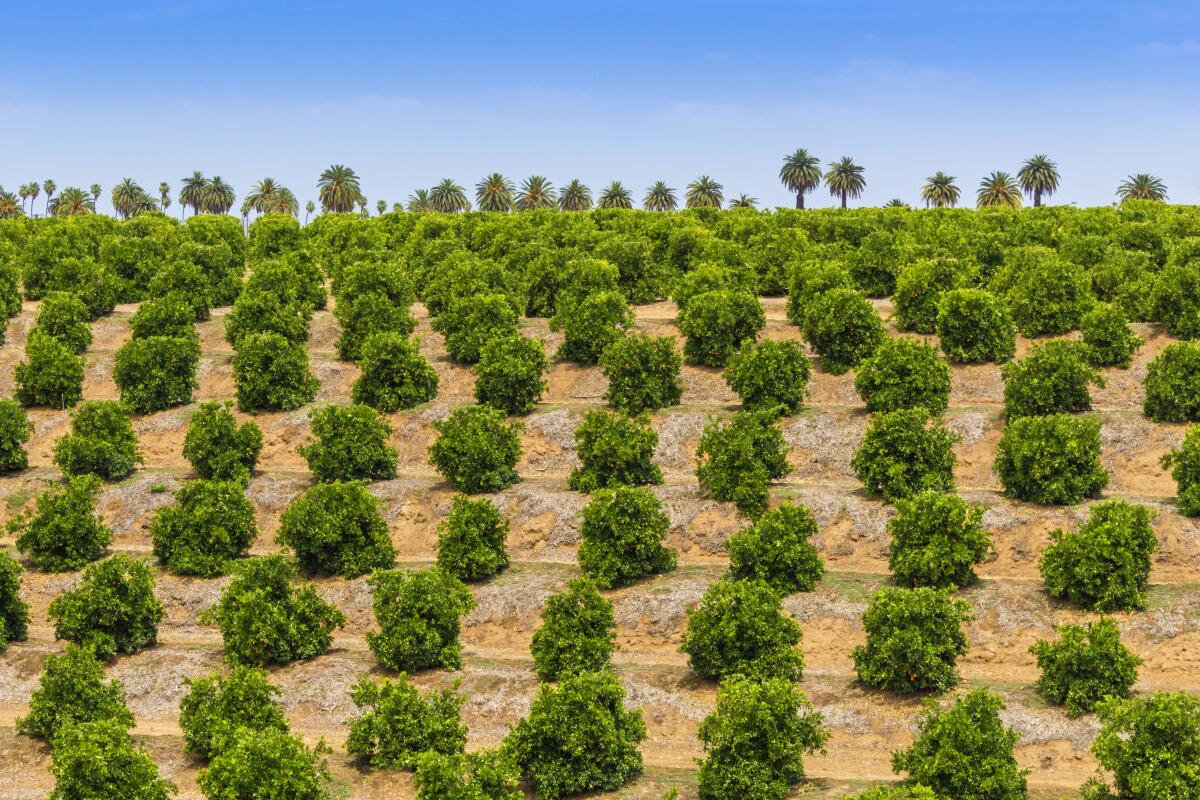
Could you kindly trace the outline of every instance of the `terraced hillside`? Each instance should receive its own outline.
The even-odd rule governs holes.
[[[874,782],[892,780],[890,752],[911,740],[921,700],[868,691],[856,682],[849,652],[864,639],[859,618],[873,589],[888,583],[886,522],[891,510],[861,493],[849,461],[868,420],[849,375],[834,378],[819,369],[805,410],[782,421],[794,471],[772,489],[772,499],[795,498],[810,507],[822,527],[817,543],[829,570],[815,591],[786,597],[785,608],[803,626],[806,669],[801,684],[833,731],[826,752],[806,761],[813,781],[797,791],[803,797],[837,797]],[[1093,716],[1072,720],[1032,692],[1038,671],[1028,647],[1059,624],[1088,616],[1048,598],[1035,565],[1052,529],[1077,524],[1088,507],[1048,508],[1004,499],[991,465],[1002,426],[1002,384],[998,365],[955,367],[947,425],[958,434],[956,479],[963,497],[984,504],[995,553],[980,567],[983,583],[962,593],[974,609],[969,651],[959,662],[968,687],[987,684],[1009,704],[1003,718],[1022,735],[1016,752],[1035,797],[1071,797],[1096,767],[1088,748],[1098,728]],[[615,661],[631,705],[642,709],[650,733],[643,745],[646,775],[614,796],[657,799],[671,786],[694,798],[697,724],[714,706],[715,686],[692,675],[679,648],[687,611],[726,568],[723,542],[746,522],[731,505],[701,498],[694,475],[695,447],[705,420],[739,407],[718,370],[684,366],[683,404],[652,415],[665,482],[654,489],[671,516],[668,544],[679,552],[679,570],[609,594],[620,626]],[[587,410],[604,405],[605,380],[600,370],[558,362],[548,372],[549,392],[525,423],[520,483],[492,498],[511,521],[510,569],[472,589],[478,605],[464,621],[465,666],[459,673],[424,672],[416,680],[426,686],[461,682],[471,747],[495,744],[526,713],[537,685],[528,648],[545,598],[577,574],[578,514],[587,498],[567,489],[567,476],[576,463],[573,432]],[[1171,340],[1155,325],[1137,325],[1146,340],[1129,370],[1105,370],[1106,387],[1093,392],[1111,484],[1105,492],[1152,506],[1160,548],[1154,560],[1150,610],[1118,617],[1124,641],[1145,660],[1136,690],[1200,689],[1200,530],[1169,503],[1176,486],[1157,461],[1182,438],[1183,426],[1150,423],[1141,413],[1141,383],[1148,361]],[[108,672],[122,680],[138,722],[135,734],[186,798],[197,798],[196,767],[183,753],[177,720],[185,678],[207,674],[222,664],[222,642],[216,628],[199,624],[198,613],[214,602],[229,579],[180,578],[157,570],[156,591],[168,610],[156,648],[114,661]],[[349,618],[329,654],[272,671],[294,730],[311,742],[323,738],[334,747],[333,772],[355,798],[411,797],[410,775],[361,770],[339,750],[355,712],[348,688],[362,673],[379,671],[362,637],[374,625],[366,580],[322,579],[314,585]],[[400,457],[398,478],[370,485],[381,500],[401,565],[426,565],[434,559],[435,527],[448,511],[453,492],[426,461],[434,422],[473,400],[471,368],[450,361],[422,306],[415,307],[422,347],[442,381],[435,402],[390,416]],[[273,552],[281,512],[312,482],[297,448],[307,438],[309,409],[323,403],[346,403],[358,367],[336,358],[337,325],[328,310],[314,317],[308,351],[321,386],[316,404],[294,412],[256,414],[266,442],[249,490],[261,531],[251,553]],[[53,787],[44,744],[15,734],[46,655],[61,649],[45,616],[50,600],[79,581],[78,573],[50,574],[28,569],[22,590],[34,617],[29,639],[0,654],[0,798],[41,798]],[[99,512],[115,533],[113,550],[145,555],[150,551],[147,526],[154,510],[166,504],[191,471],[180,453],[192,405],[134,419],[145,464],[127,481],[104,488]],[[30,470],[0,480],[0,515],[7,519],[29,506],[44,481],[57,479],[51,447],[69,428],[69,412],[31,409]],[[130,304],[93,324],[94,340],[88,351],[84,399],[116,399],[111,373],[115,351],[129,336]],[[222,309],[198,325],[203,345],[196,401],[233,398],[232,354],[223,336]],[[11,324],[0,357],[0,394],[8,397],[37,304],[28,303]],[[674,305],[660,303],[637,308],[637,329],[676,336]],[[782,299],[768,298],[766,338],[800,338],[786,321]],[[525,319],[523,333],[543,339],[551,353],[559,338],[542,320]],[[874,301],[886,320],[890,301]]]

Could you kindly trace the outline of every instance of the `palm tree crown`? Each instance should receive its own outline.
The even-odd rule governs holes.
[[[430,199],[430,192],[426,189],[418,189],[408,196],[408,208],[410,212],[430,212],[434,211],[433,205]]]
[[[647,189],[643,201],[643,206],[646,210],[663,212],[676,210],[678,204],[675,190],[667,186],[665,182],[660,180]]]
[[[546,177],[538,175],[532,175],[524,181],[516,198],[516,207],[523,211],[545,208],[557,208],[557,196],[553,186]]]
[[[94,201],[89,193],[78,187],[67,187],[59,195],[48,202],[48,212],[56,216],[76,216],[94,213],[95,209]]]
[[[995,171],[981,181],[977,194],[977,208],[996,207],[1020,208],[1021,204],[1021,191],[1017,182],[1009,173],[1002,171]]]
[[[632,193],[618,181],[614,180],[601,192],[597,205],[599,209],[633,209]]]
[[[788,189],[796,194],[796,209],[804,209],[804,195],[819,186],[822,175],[819,165],[819,160],[803,148],[798,148],[795,152],[786,156],[779,175],[781,181]]]
[[[743,193],[736,198],[731,199],[728,205],[730,209],[741,208],[755,208],[758,202],[757,198],[749,196]]]
[[[334,164],[324,170],[320,175],[317,183],[319,200],[324,212],[349,212],[354,210],[362,196],[358,177],[354,170],[344,165]]]
[[[560,209],[564,211],[586,211],[591,209],[593,204],[590,189],[578,179],[572,179],[561,192],[558,200]]]
[[[181,213],[190,206],[194,215],[201,212],[205,200],[205,196],[209,186],[209,180],[199,171],[195,171],[190,175],[181,180],[182,187],[179,196],[179,201],[181,205]]]
[[[511,181],[499,172],[494,172],[479,181],[476,186],[476,198],[479,211],[506,212],[513,210],[515,187]]]
[[[148,211],[157,210],[157,204],[135,180],[126,178],[113,187],[110,197],[115,212],[122,218],[129,218]],[[93,191],[93,202],[97,194]]]
[[[847,208],[847,199],[860,197],[865,188],[864,168],[856,163],[849,157],[843,157],[839,161],[830,163],[824,177],[824,181],[832,196],[840,198],[841,208]]]
[[[299,212],[299,204],[293,192],[286,187],[279,184],[272,178],[266,177],[256,184],[246,198],[248,208],[259,213],[282,213],[297,216]]]
[[[1040,207],[1043,195],[1050,196],[1058,189],[1061,177],[1056,163],[1043,154],[1038,154],[1024,162],[1017,175],[1022,190],[1033,198],[1034,207]]]
[[[433,187],[428,193],[428,201],[432,207],[432,210],[444,213],[456,213],[470,211],[471,205],[463,187],[457,184],[451,178],[446,178]]]
[[[724,199],[722,185],[706,175],[702,175],[688,184],[685,197],[687,208],[720,208]]]
[[[19,190],[20,199],[18,202],[18,194],[7,191],[0,185],[0,219],[5,219],[17,217],[24,215],[24,199],[27,194],[21,186]]]
[[[215,176],[209,181],[204,194],[202,205],[202,210],[215,214],[226,214],[233,207],[236,197],[234,189],[219,176]]]
[[[943,171],[939,171],[927,178],[921,193],[922,199],[927,207],[939,208],[956,206],[960,198],[960,190],[956,183],[956,177],[947,175]]]
[[[1165,202],[1167,198],[1167,187],[1161,178],[1147,173],[1139,173],[1128,176],[1126,180],[1119,185],[1117,193],[1122,202],[1129,200],[1146,200],[1160,202]]]

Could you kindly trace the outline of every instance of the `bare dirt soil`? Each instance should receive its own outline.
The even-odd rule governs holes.
[[[823,529],[817,543],[829,571],[815,592],[787,597],[785,607],[803,626],[806,667],[801,685],[833,729],[827,750],[805,762],[812,781],[797,789],[797,797],[837,798],[875,782],[891,780],[890,753],[910,742],[923,700],[868,691],[855,681],[850,653],[864,639],[859,618],[871,593],[887,582],[887,507],[860,492],[849,461],[868,420],[848,375],[834,378],[817,367],[807,408],[782,422],[794,471],[771,491],[775,502],[789,497],[809,505]],[[1088,748],[1098,728],[1093,716],[1072,720],[1031,691],[1038,672],[1028,646],[1053,634],[1053,625],[1089,618],[1046,595],[1036,565],[1053,528],[1076,525],[1088,507],[1046,508],[1005,499],[991,467],[1002,424],[1002,383],[997,365],[955,367],[948,424],[960,437],[956,475],[962,495],[985,506],[995,551],[981,568],[982,584],[963,593],[974,609],[969,651],[960,663],[966,686],[989,685],[1006,699],[1005,720],[1021,734],[1017,759],[1029,769],[1032,798],[1071,797],[1096,768]],[[731,506],[700,497],[694,476],[694,449],[705,420],[737,410],[737,399],[716,370],[685,367],[683,404],[653,416],[666,483],[656,489],[671,517],[669,544],[679,550],[679,570],[610,594],[619,622],[617,665],[632,707],[642,708],[648,727],[645,777],[613,797],[658,798],[672,786],[693,799],[697,724],[714,708],[715,686],[692,675],[679,648],[688,610],[725,568],[723,543],[746,522]],[[458,673],[427,672],[415,677],[424,686],[460,684],[471,747],[494,745],[525,712],[538,685],[527,650],[545,597],[574,577],[579,513],[586,499],[565,486],[576,460],[572,433],[586,411],[602,405],[606,382],[599,369],[555,362],[542,406],[524,420],[522,482],[493,498],[511,521],[511,569],[472,588],[477,604],[464,623],[465,667]],[[1174,484],[1157,460],[1181,440],[1185,426],[1150,424],[1140,411],[1146,365],[1170,340],[1153,326],[1138,326],[1146,341],[1129,370],[1105,370],[1106,387],[1093,392],[1111,483],[1106,492],[1152,506],[1159,540],[1149,611],[1117,616],[1126,643],[1145,660],[1136,690],[1200,689],[1200,529],[1173,509]],[[198,613],[216,600],[227,579],[187,579],[159,573],[156,590],[168,609],[157,647],[112,664],[109,672],[123,682],[138,720],[136,736],[187,798],[198,798],[195,763],[183,756],[176,715],[185,680],[219,669],[223,655],[218,631],[197,623]],[[324,739],[336,749],[329,763],[350,797],[371,799],[412,797],[410,775],[363,770],[339,752],[355,710],[347,689],[362,673],[379,672],[362,636],[374,623],[364,580],[316,581],[320,593],[345,611],[348,621],[329,655],[274,670],[292,726],[308,741]],[[432,404],[390,416],[401,464],[398,479],[374,484],[402,563],[420,566],[433,560],[437,523],[447,514],[453,492],[426,463],[433,422],[473,399],[473,371],[451,361],[418,305],[423,350],[439,370],[440,392]],[[46,747],[14,733],[47,654],[61,649],[45,616],[51,599],[77,582],[78,574],[53,575],[27,570],[23,590],[34,617],[30,639],[0,655],[0,798],[41,798],[52,788]],[[191,471],[180,452],[192,405],[135,419],[145,465],[129,480],[106,487],[99,511],[115,532],[114,550],[149,554],[148,522]],[[297,447],[307,439],[307,410],[254,415],[266,439],[258,473],[249,488],[261,532],[252,552],[272,552],[280,514],[311,482]],[[28,472],[0,479],[0,523],[27,508],[45,484],[59,477],[51,461],[52,444],[69,429],[69,411],[31,410],[35,428]],[[309,347],[312,369],[322,384],[317,403],[346,403],[358,368],[336,359],[337,324],[326,310],[315,317]],[[110,374],[115,351],[129,336],[130,305],[94,324],[84,394],[86,400],[118,397]],[[196,401],[233,399],[231,360],[220,309],[199,327],[203,350]],[[11,325],[0,355],[0,393],[8,397],[36,307],[29,303]],[[638,308],[639,328],[659,335],[677,335],[671,303]],[[783,299],[765,299],[769,338],[800,338],[785,320]],[[560,341],[543,320],[525,320],[525,334],[544,339],[551,354]],[[13,550],[12,536],[4,533],[0,545]]]

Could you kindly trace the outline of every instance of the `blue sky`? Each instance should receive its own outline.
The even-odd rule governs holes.
[[[1052,202],[1106,205],[1125,174],[1147,170],[1165,179],[1173,201],[1200,203],[1200,5],[1192,2],[823,2],[356,2],[332,0],[106,2],[6,3],[0,41],[8,65],[0,79],[0,181],[9,190],[28,180],[54,178],[58,185],[111,185],[129,175],[151,190],[197,169],[224,177],[241,193],[267,174],[291,187],[302,201],[314,197],[316,175],[331,162],[355,167],[368,199],[403,200],[413,189],[449,176],[469,187],[494,169],[516,179],[544,173],[558,186],[577,176],[596,189],[616,177],[636,192],[660,178],[679,188],[702,172],[771,206],[792,202],[776,178],[782,155],[801,145],[828,161],[848,154],[865,166],[868,187],[861,204],[880,204],[895,196],[916,204],[924,177],[940,169],[956,176],[969,199],[982,176],[995,169],[1015,171],[1024,157],[1044,151],[1060,163],[1064,186]],[[822,192],[809,205],[831,205]]]

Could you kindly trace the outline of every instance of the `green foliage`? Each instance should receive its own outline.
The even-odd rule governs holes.
[[[306,460],[314,477],[322,482],[362,480],[387,480],[396,476],[397,451],[387,444],[392,431],[391,425],[378,411],[367,405],[336,406],[330,405],[310,412],[310,428],[316,440],[300,447],[299,452]]]
[[[1150,297],[1151,315],[1154,320],[1161,323],[1170,334],[1183,339],[1200,339],[1200,269],[1194,264],[1187,266],[1169,266],[1159,273],[1154,283]]]
[[[702,677],[718,680],[734,675],[743,675],[760,679],[776,678],[799,679],[805,661],[798,646],[802,637],[800,625],[784,613],[779,595],[767,582],[756,579],[720,580],[709,587],[698,607],[689,611],[687,627],[680,650],[688,655],[691,668]]]
[[[328,750],[322,741],[315,749],[309,749],[298,739],[284,732],[270,729],[257,731],[244,728],[237,731],[229,744],[212,759],[208,767],[200,771],[196,781],[207,800],[242,800],[246,798],[287,798],[291,800],[331,800],[330,788],[331,779],[321,756]]]
[[[256,262],[245,283],[242,293],[269,292],[276,294],[284,304],[293,304],[314,310],[320,310],[326,307],[325,277],[320,268],[307,252],[295,252],[286,256]]]
[[[429,449],[431,463],[458,491],[469,493],[498,492],[521,480],[514,469],[520,457],[521,447],[518,433],[521,428],[520,423],[507,423],[503,411],[486,406],[469,406],[454,409],[447,420],[433,422],[438,437]]]
[[[15,382],[15,397],[23,406],[44,406],[56,409],[70,408],[81,400],[84,375],[84,360],[73,353],[71,349],[55,339],[37,330],[32,330],[28,338],[25,350],[26,359],[16,365],[14,372]]]
[[[88,308],[76,294],[65,292],[49,292],[42,301],[36,321],[35,329],[57,340],[76,354],[84,352],[92,341],[92,333],[88,324],[89,318]]]
[[[1106,304],[1098,304],[1090,311],[1083,316],[1080,327],[1088,361],[1094,366],[1128,368],[1132,356],[1143,343],[1143,339],[1130,329],[1126,315],[1118,306]]]
[[[198,337],[194,324],[195,320],[193,311],[186,298],[178,294],[170,294],[163,297],[151,299],[141,304],[137,312],[132,316],[130,323],[134,340],[152,337],[164,337],[185,338]]]
[[[352,722],[346,745],[347,752],[378,769],[416,769],[419,756],[426,752],[450,755],[463,753],[468,729],[460,721],[460,711],[463,700],[454,689],[433,691],[422,697],[403,672],[396,680],[384,679],[377,682],[365,676],[351,688],[351,698],[358,709],[367,709]]]
[[[788,340],[768,340],[757,344],[744,340],[739,350],[730,356],[724,374],[725,382],[740,396],[744,408],[748,410],[782,409],[784,413],[793,414],[799,411],[807,394],[811,370],[810,362],[803,349],[797,342]]]
[[[1187,430],[1179,447],[1163,455],[1161,462],[1164,469],[1171,469],[1172,478],[1176,481],[1178,494],[1176,505],[1179,513],[1190,517],[1200,516],[1200,426],[1192,426]]]
[[[955,495],[948,495],[935,491],[923,491],[906,500],[897,501],[897,515],[890,519],[887,526],[890,537],[889,564],[896,582],[902,586],[956,589],[974,584],[978,579],[973,568],[984,560],[991,548],[991,538],[981,525],[984,510],[982,506],[968,504]]]
[[[1003,365],[1005,415],[1009,420],[1023,416],[1040,416],[1088,411],[1091,407],[1089,383],[1102,387],[1106,384],[1096,370],[1086,362],[1087,350],[1077,342],[1062,340],[1054,340],[1034,345],[1025,357]]]
[[[543,374],[548,366],[542,342],[537,339],[515,336],[491,339],[483,347],[476,367],[475,397],[478,403],[491,406],[512,414],[522,415],[530,413],[536,406],[547,387]]]
[[[1088,273],[1080,266],[1054,257],[1034,259],[1034,263],[1020,270],[1015,283],[1006,295],[1015,325],[1022,334],[1028,337],[1046,334],[1062,334],[1079,327],[1084,314],[1089,310],[1094,302]]]
[[[1065,706],[1069,715],[1074,717],[1093,711],[1106,698],[1129,698],[1130,689],[1137,679],[1137,668],[1143,662],[1121,643],[1118,627],[1112,619],[1106,617],[1085,626],[1065,625],[1055,627],[1060,637],[1056,642],[1040,640],[1029,649],[1036,658],[1041,673],[1036,688],[1049,702]]]
[[[637,414],[678,404],[682,394],[680,375],[682,361],[670,337],[653,337],[643,334],[628,334],[607,347],[598,361],[609,383],[605,398],[610,405],[629,414]]]
[[[119,552],[105,560],[85,566],[79,586],[54,598],[49,607],[48,616],[55,624],[55,638],[74,642],[93,651],[102,659],[110,659],[118,653],[132,654],[157,644],[157,625],[165,616],[164,607],[155,596],[153,575],[145,563]]]
[[[111,401],[86,401],[72,415],[71,432],[58,440],[54,448],[54,462],[66,476],[76,476],[90,473],[109,481],[121,480],[132,473],[136,465],[142,461],[133,429],[130,412],[122,404]]]
[[[27,715],[17,720],[16,725],[18,733],[46,740],[52,744],[66,731],[79,723],[109,721],[124,728],[132,728],[135,723],[133,715],[126,705],[124,686],[117,678],[105,683],[104,666],[92,651],[69,644],[61,655],[52,653],[46,657],[37,688],[32,694]]]
[[[253,504],[245,497],[242,483],[202,479],[187,482],[175,495],[176,504],[159,508],[150,525],[154,554],[161,564],[174,574],[210,578],[226,574],[233,560],[245,554],[258,533]]]
[[[1166,692],[1159,691],[1147,696],[1122,701],[1114,698],[1101,704],[1099,710],[1102,727],[1091,748],[1101,766],[1113,776],[1113,791],[1098,777],[1084,785],[1084,800],[1132,799],[1165,800],[1200,796],[1200,771],[1195,766],[1200,763],[1200,700],[1186,691]]]
[[[533,634],[530,649],[539,678],[544,681],[557,681],[587,672],[598,672],[609,668],[612,654],[615,648],[616,624],[612,604],[599,593],[594,583],[589,578],[578,578],[570,581],[564,590],[548,597],[541,615],[542,626]]]
[[[1019,768],[1013,753],[1019,735],[1000,721],[999,712],[1005,708],[1003,700],[984,689],[976,689],[957,700],[951,708],[940,712],[935,702],[929,701],[926,712],[920,721],[916,739],[912,745],[893,754],[893,771],[907,772],[912,782],[929,787],[937,796],[959,800],[1025,800],[1027,771]]]
[[[297,250],[303,245],[303,231],[298,220],[289,214],[281,213],[267,213],[260,216],[248,226],[247,255],[251,262],[287,254]]]
[[[297,573],[296,565],[280,553],[243,560],[235,566],[233,579],[226,587],[217,603],[201,614],[200,621],[206,624],[217,624],[221,630],[227,659],[233,664],[267,666],[311,658],[329,651],[332,641],[332,630],[345,625],[345,617],[336,607],[323,601],[310,586],[297,587],[293,584]]]
[[[1063,414],[1049,416],[1021,417],[1007,423],[997,447],[994,467],[1009,497],[1044,504],[1069,505],[1088,497],[1097,497],[1110,480],[1100,461],[1100,424],[1096,420]]]
[[[231,745],[239,728],[257,731],[272,730],[287,734],[290,728],[279,699],[280,690],[269,681],[269,674],[261,668],[246,666],[235,666],[227,673],[218,672],[198,679],[185,679],[189,691],[180,701],[179,724],[184,736],[185,750],[190,757],[208,761]]]
[[[556,358],[567,360],[586,365],[598,363],[602,355],[609,346],[622,339],[627,329],[633,325],[634,317],[622,293],[615,290],[593,292],[580,301],[565,318],[563,326],[564,339],[556,353]]]
[[[646,737],[646,729],[640,712],[627,710],[624,705],[625,692],[616,676],[610,672],[588,672],[569,678],[558,685],[542,684],[534,700],[528,717],[514,725],[502,746],[526,776],[540,800],[558,800],[569,795],[619,789],[642,772],[642,757],[637,744]]]
[[[369,335],[362,344],[359,363],[362,372],[352,387],[351,398],[353,402],[371,406],[382,412],[388,413],[411,408],[431,400],[437,395],[438,377],[436,370],[420,352],[418,342],[393,331]]]
[[[0,403],[0,473],[10,473],[25,470],[28,466],[28,456],[24,446],[32,437],[33,427],[23,407],[10,398],[1,398]]]
[[[210,480],[248,482],[256,464],[262,445],[262,431],[254,422],[246,422],[239,426],[227,403],[209,402],[200,405],[191,418],[183,447],[183,454],[201,478]]]
[[[824,561],[809,540],[819,534],[819,528],[809,509],[802,505],[784,503],[776,509],[766,512],[755,523],[731,536],[726,543],[730,558],[729,577],[735,579],[758,578],[765,582],[782,595],[800,591],[811,591],[824,574]]]
[[[699,761],[698,782],[701,796],[715,800],[784,800],[791,788],[805,777],[803,756],[822,749],[829,736],[821,716],[806,697],[787,679],[777,678],[760,681],[735,675],[722,684],[717,695],[716,710],[700,723],[698,735],[707,756]]]
[[[363,343],[374,334],[389,333],[407,337],[415,328],[416,322],[408,310],[412,295],[406,297],[407,302],[394,300],[386,294],[372,292],[363,294],[339,297],[335,310],[335,316],[341,328],[338,344],[339,357],[346,360],[354,360],[361,357]],[[461,317],[454,317],[456,328],[456,348],[464,349],[469,346],[477,349],[481,342],[470,339],[470,326],[482,317],[472,317],[466,308],[459,311]],[[451,329],[444,330],[440,331],[449,334]]]
[[[315,399],[319,383],[309,370],[307,354],[303,346],[289,341],[280,334],[269,332],[247,335],[239,340],[233,360],[233,373],[237,389],[237,403],[240,410],[293,410]]]
[[[662,504],[650,490],[638,487],[619,486],[614,489],[597,490],[581,513],[581,544],[578,551],[578,560],[583,573],[602,588],[617,588],[630,585],[640,579],[674,570],[676,563],[675,553],[662,544],[670,521],[662,511]]]
[[[1158,549],[1158,542],[1151,525],[1151,512],[1145,507],[1117,499],[1095,503],[1090,509],[1088,519],[1072,532],[1056,529],[1051,534],[1052,543],[1043,552],[1039,566],[1051,595],[1067,599],[1088,610],[1103,612],[1140,610],[1145,608],[1152,554]]]
[[[792,470],[786,459],[788,448],[771,411],[744,411],[736,414],[725,423],[713,418],[705,426],[697,448],[697,477],[702,491],[717,500],[734,502],[739,510],[751,517],[760,516],[767,507],[769,482],[786,476]]]
[[[872,355],[886,337],[884,326],[870,301],[854,289],[846,288],[834,288],[814,296],[807,305],[802,326],[804,337],[820,356],[825,370],[834,375],[840,375],[857,366]]]
[[[671,294],[681,316],[687,308],[692,299],[710,292],[727,290],[755,294],[755,280],[753,274],[746,269],[709,261],[697,265],[679,277]]]
[[[952,448],[959,438],[946,428],[939,417],[930,417],[925,408],[911,408],[874,415],[851,462],[852,468],[868,492],[881,495],[886,503],[908,498],[924,490],[953,491],[955,485],[953,471],[956,461]]]
[[[376,569],[390,568],[395,563],[395,553],[386,522],[379,512],[379,502],[361,482],[336,482],[315,485],[290,504],[282,515],[276,539],[278,543],[293,550],[302,569],[309,573],[353,578]]]
[[[461,667],[461,647],[459,643],[460,617],[474,607],[475,601],[467,587],[453,575],[438,567],[417,571],[378,571],[367,580],[372,590],[374,614],[381,630],[365,634],[367,643],[381,666],[398,671],[412,671],[435,667],[454,669]]]
[[[477,581],[493,576],[509,564],[505,543],[510,525],[492,502],[485,497],[475,501],[463,495],[453,497],[450,513],[438,527],[437,566],[462,581]]]
[[[242,292],[225,318],[225,336],[227,341],[236,348],[243,337],[251,334],[272,332],[279,334],[292,343],[301,344],[309,339],[309,326],[313,312],[311,307],[299,301],[287,302],[275,291],[258,288]]]
[[[792,271],[789,288],[786,312],[789,321],[803,329],[806,317],[814,299],[825,292],[835,289],[852,289],[855,284],[843,263],[818,260],[800,262]]]
[[[47,800],[168,800],[176,791],[174,784],[160,777],[156,763],[148,754],[136,747],[123,726],[107,719],[68,726],[57,739],[51,754],[50,772],[55,776],[55,788]]]
[[[210,318],[213,301],[213,291],[201,268],[196,264],[183,260],[175,260],[156,273],[149,283],[147,289],[148,296],[152,299],[175,295],[186,299],[194,314],[194,321],[204,321]]]
[[[1200,422],[1200,344],[1188,342],[1167,345],[1149,365],[1144,382],[1145,394],[1143,409],[1146,416],[1156,422]]]
[[[937,317],[937,333],[942,351],[951,363],[966,363],[1003,362],[1013,357],[1016,349],[1016,327],[1009,312],[995,295],[980,289],[954,289],[944,293],[939,301]]]
[[[75,570],[98,558],[112,540],[112,531],[95,515],[96,501],[103,482],[93,474],[70,477],[65,486],[49,488],[37,497],[35,512],[18,515],[9,521],[7,528],[10,535],[16,535],[16,547],[39,569],[54,572],[62,572]]]
[[[752,343],[758,331],[765,327],[765,314],[755,295],[745,290],[719,289],[695,295],[679,313],[678,326],[681,334],[688,338],[684,346],[684,359],[691,364],[723,368],[731,356],[747,341]]]
[[[587,413],[582,424],[577,427],[574,434],[581,466],[573,471],[568,482],[571,489],[586,493],[603,488],[613,488],[620,485],[637,485],[660,484],[663,479],[661,469],[654,465],[651,460],[658,443],[658,435],[650,426],[647,416],[634,417],[602,410],[595,410]]]
[[[454,361],[470,363],[478,361],[483,347],[490,339],[519,335],[518,314],[508,296],[497,294],[485,294],[480,296],[466,297],[454,301],[446,311],[434,319],[433,328],[444,335],[446,350]]]
[[[866,644],[855,648],[852,654],[858,678],[870,687],[897,692],[945,691],[958,684],[957,657],[966,652],[968,644],[961,625],[973,619],[967,601],[954,599],[946,589],[918,588],[884,588],[874,594],[862,618],[867,637]]]
[[[418,757],[415,775],[416,800],[523,800],[524,795],[520,787],[520,770],[506,753],[494,750],[478,750],[470,753],[449,755],[432,752],[423,753]]]
[[[868,790],[847,796],[844,800],[939,800],[938,796],[930,788],[917,784],[896,784],[890,785],[878,786]]]
[[[7,649],[9,643],[26,640],[28,633],[28,624],[30,617],[27,604],[20,598],[22,566],[6,552],[0,551],[0,653]]]
[[[870,412],[888,412],[908,408],[924,408],[931,414],[939,414],[948,408],[951,387],[949,366],[939,358],[936,349],[921,340],[888,337],[883,341],[873,355],[860,364],[855,376],[854,387]]]
[[[193,392],[197,385],[196,373],[200,354],[199,344],[197,338],[153,337],[131,339],[117,351],[113,372],[113,379],[119,390],[122,403],[137,413],[146,414],[191,402]]]
[[[939,302],[944,292],[964,286],[965,270],[958,260],[945,258],[919,260],[901,268],[897,277],[895,290],[892,296],[897,323],[901,329],[924,334],[936,333]]]

